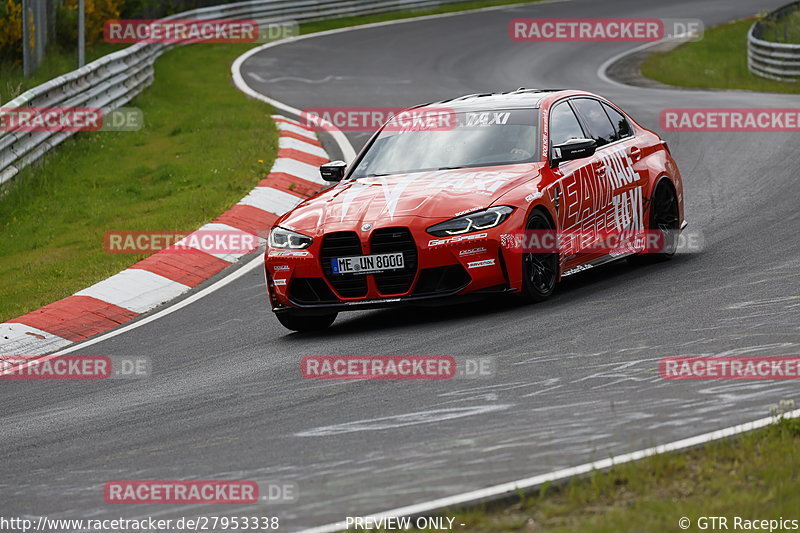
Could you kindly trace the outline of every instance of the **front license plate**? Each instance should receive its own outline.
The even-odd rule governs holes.
[[[376,273],[391,270],[396,270],[404,268],[404,259],[402,251],[397,253],[377,254],[337,258],[331,258],[331,263],[332,273],[337,274],[361,274]]]

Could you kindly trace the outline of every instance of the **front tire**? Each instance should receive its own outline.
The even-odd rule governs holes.
[[[310,332],[323,330],[329,327],[335,320],[338,313],[322,315],[309,315],[297,314],[291,311],[276,313],[277,320],[287,329],[299,332]]]
[[[559,260],[557,252],[523,251],[522,259],[523,265],[523,277],[520,298],[524,303],[532,303],[544,301],[550,297],[554,291],[558,277]],[[530,216],[526,225],[526,233],[532,231],[554,231],[553,225],[548,217],[536,209]]]

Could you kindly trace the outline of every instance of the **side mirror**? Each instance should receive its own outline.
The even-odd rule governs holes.
[[[557,167],[560,162],[590,157],[595,153],[597,145],[596,141],[592,139],[578,138],[574,138],[563,143],[552,147],[552,154],[551,161],[553,167]]]
[[[342,180],[344,176],[347,165],[344,161],[338,160],[326,163],[320,166],[320,172],[321,176],[325,181],[334,182],[338,182]]]

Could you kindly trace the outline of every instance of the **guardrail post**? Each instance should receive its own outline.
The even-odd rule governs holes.
[[[77,34],[78,56],[78,68],[85,66],[85,0],[79,0],[78,5],[78,30]]]
[[[31,26],[33,22],[33,14],[30,5],[31,0],[22,0],[22,27],[23,33],[22,37],[23,59],[23,73],[25,77],[29,77],[32,73],[34,68],[33,60],[33,56],[31,48]]]

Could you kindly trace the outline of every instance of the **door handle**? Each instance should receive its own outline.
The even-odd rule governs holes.
[[[632,160],[635,161],[639,160],[641,158],[642,152],[640,148],[636,146],[632,146],[630,149],[630,155]]]

